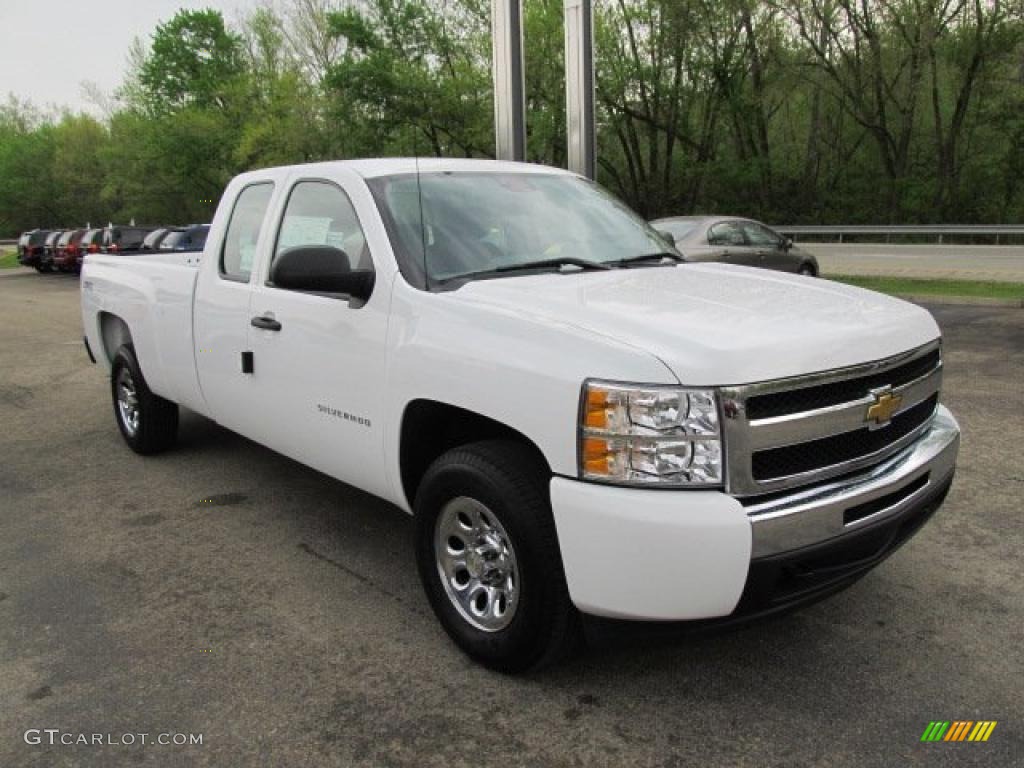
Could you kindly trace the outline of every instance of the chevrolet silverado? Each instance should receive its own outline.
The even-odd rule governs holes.
[[[237,176],[225,191],[202,252],[86,257],[80,286],[86,348],[108,373],[115,421],[130,449],[146,455],[174,444],[180,407],[191,409],[252,440],[411,512],[418,570],[428,601],[450,637],[469,655],[492,668],[513,672],[549,663],[576,646],[586,622],[727,623],[791,609],[845,588],[908,540],[941,504],[952,482],[959,442],[959,425],[939,400],[942,366],[940,331],[928,311],[904,301],[833,282],[724,264],[690,263],[645,222],[593,182],[554,168],[492,161],[391,159],[335,162],[258,170]]]

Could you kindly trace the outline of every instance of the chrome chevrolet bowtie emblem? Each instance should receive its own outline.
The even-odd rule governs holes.
[[[874,401],[868,408],[864,419],[872,429],[887,425],[898,410],[902,402],[902,395],[892,393],[890,386],[871,391]]]

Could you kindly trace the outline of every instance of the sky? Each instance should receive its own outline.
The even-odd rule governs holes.
[[[81,81],[93,81],[108,95],[121,83],[126,67],[127,52],[133,38],[138,36],[147,43],[158,22],[170,20],[179,8],[213,8],[221,11],[230,25],[240,13],[256,5],[257,0],[0,0],[0,101],[6,101],[9,92],[42,108],[53,106],[99,113],[82,95]]]

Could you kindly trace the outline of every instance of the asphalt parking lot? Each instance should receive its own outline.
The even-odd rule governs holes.
[[[1024,525],[1024,310],[942,306],[933,310],[947,335],[945,401],[961,419],[964,435],[959,472],[947,504],[917,537],[853,588],[803,612],[731,632],[665,644],[604,648],[552,670],[522,678],[503,677],[474,666],[450,644],[423,600],[413,564],[409,522],[400,511],[193,416],[183,419],[179,448],[161,457],[140,458],[125,447],[113,422],[106,381],[82,350],[76,278],[15,273],[0,281],[0,767],[97,765],[218,766],[382,765],[389,766],[765,766],[1024,765]],[[202,734],[202,745],[29,745],[27,729],[57,729],[70,734]],[[931,720],[997,720],[988,743],[919,743]]]

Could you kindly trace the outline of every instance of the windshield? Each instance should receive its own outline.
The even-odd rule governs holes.
[[[403,274],[413,285],[422,286],[502,269],[501,275],[527,263],[562,259],[610,264],[634,257],[664,252],[669,247],[649,225],[599,186],[574,176],[539,173],[440,172],[417,175],[411,174],[371,179],[369,183],[391,233]]]

